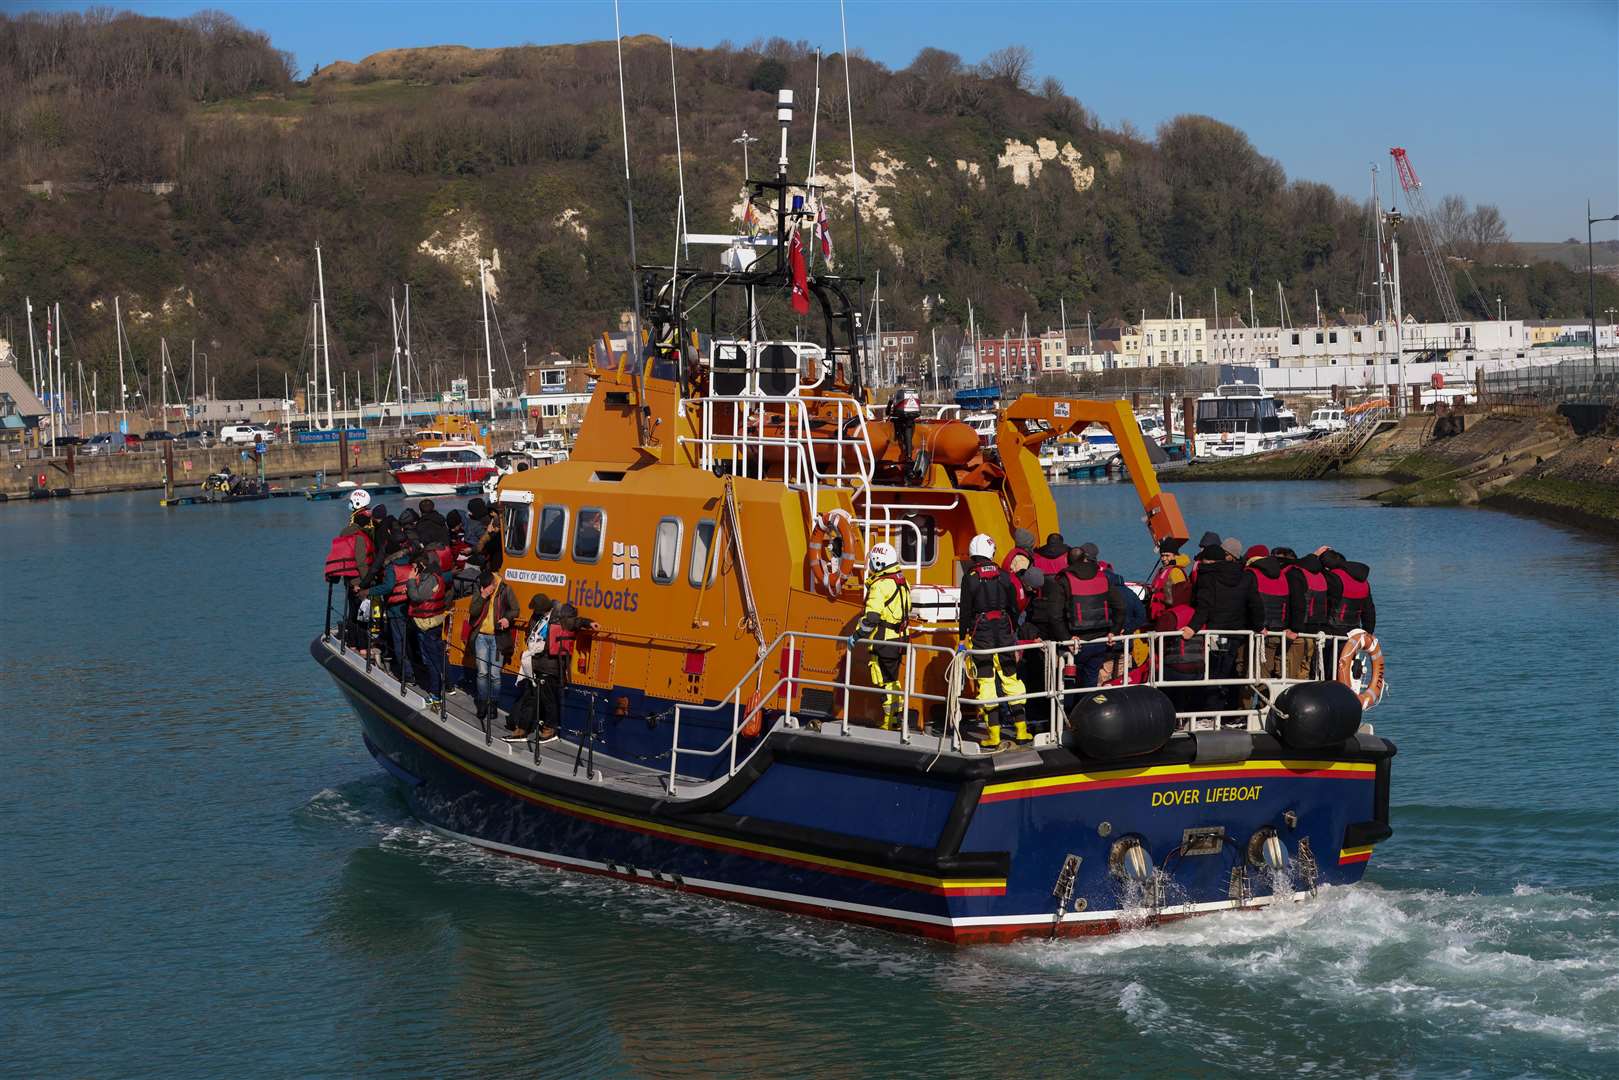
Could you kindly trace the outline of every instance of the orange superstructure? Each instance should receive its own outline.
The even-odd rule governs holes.
[[[838,278],[822,277],[812,283],[829,328],[823,343],[703,339],[675,313],[688,290],[705,289],[717,275],[698,271],[664,285],[641,339],[642,357],[605,352],[612,362],[593,371],[595,388],[569,460],[502,479],[498,495],[507,547],[505,577],[524,602],[535,590],[572,603],[601,627],[581,641],[573,676],[576,685],[640,693],[636,713],[658,701],[716,701],[729,694],[773,640],[790,629],[843,637],[853,630],[861,609],[863,552],[879,541],[894,544],[911,585],[957,587],[970,538],[985,532],[1006,552],[1015,527],[1055,532],[1058,518],[1036,454],[1043,440],[1097,422],[1115,433],[1145,506],[1153,539],[1186,535],[1174,498],[1159,491],[1128,404],[1025,396],[1005,409],[992,446],[957,419],[918,420],[912,462],[903,461],[889,422],[869,419],[854,314]],[[912,640],[942,645],[918,674],[928,690],[941,693],[956,626],[913,624]],[[837,674],[848,652],[829,640],[812,640],[791,660],[806,673]],[[835,705],[859,722],[877,703],[862,696]],[[841,564],[853,573],[826,573]]]

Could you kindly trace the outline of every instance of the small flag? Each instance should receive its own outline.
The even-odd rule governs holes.
[[[815,222],[815,236],[819,243],[820,251],[823,259],[830,263],[833,252],[833,246],[828,216],[823,202],[819,207]]]
[[[757,217],[750,200],[746,206],[743,221],[744,227],[748,236],[753,237],[757,235],[759,226]]]
[[[789,264],[792,280],[791,303],[794,311],[800,315],[806,315],[810,309],[810,301],[807,286],[807,274],[800,230],[794,229],[789,248]]]

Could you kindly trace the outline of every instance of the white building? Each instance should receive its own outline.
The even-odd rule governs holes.
[[[1177,366],[1208,362],[1207,320],[1201,317],[1189,318],[1144,319],[1139,327],[1141,366],[1150,367]]]

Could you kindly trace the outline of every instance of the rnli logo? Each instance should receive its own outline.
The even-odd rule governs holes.
[[[641,576],[638,545],[616,541],[612,544],[611,579],[617,581],[637,581]]]

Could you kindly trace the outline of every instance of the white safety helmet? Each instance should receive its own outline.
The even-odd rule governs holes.
[[[888,543],[877,543],[870,549],[867,559],[867,568],[874,573],[881,573],[897,565],[899,559],[898,554],[894,546]]]
[[[989,559],[995,558],[996,548],[995,541],[989,535],[981,533],[973,537],[969,545],[969,554],[975,557],[979,556]]]
[[[363,489],[356,489],[349,495],[349,504],[352,511],[361,511],[367,509],[371,502],[371,496],[369,492]]]

